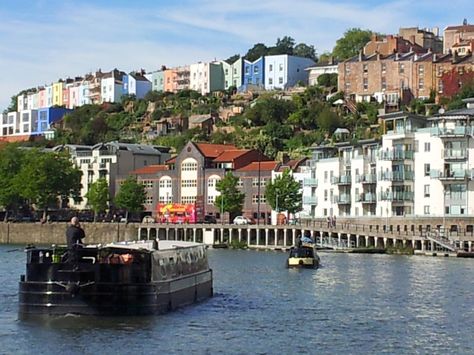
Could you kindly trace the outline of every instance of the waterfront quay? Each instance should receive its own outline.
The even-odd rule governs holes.
[[[473,227],[474,223],[474,218],[392,218],[348,219],[340,218],[334,223],[329,223],[324,219],[301,220],[297,225],[272,225],[258,224],[244,225],[222,224],[175,224],[162,224],[152,223],[138,225],[138,237],[142,239],[149,239],[156,238],[170,240],[190,240],[216,246],[236,245],[245,245],[249,248],[260,249],[285,250],[295,244],[297,237],[309,233],[318,246],[322,248],[343,251],[372,248],[411,249],[415,253],[454,255],[460,252],[472,252],[474,239]]]

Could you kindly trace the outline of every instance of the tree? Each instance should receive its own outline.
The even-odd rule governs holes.
[[[362,30],[358,28],[353,28],[346,31],[343,37],[338,39],[335,46],[333,50],[333,56],[340,60],[345,60],[354,56],[358,54],[361,49],[370,41],[373,32],[369,30]]]
[[[302,210],[302,194],[300,190],[300,184],[294,179],[290,169],[285,169],[281,175],[277,176],[274,180],[269,182],[266,187],[265,192],[266,201],[270,204],[271,208],[277,212],[283,211],[287,211],[289,220],[290,215]]]
[[[82,172],[74,166],[70,160],[68,155],[49,152],[43,152],[35,149],[25,152],[24,162],[14,181],[17,189],[22,197],[29,200],[39,208],[43,210],[43,219],[45,220],[47,216],[47,209],[51,206],[58,206],[58,198],[62,201],[71,198],[80,202],[81,178]]]
[[[237,185],[239,178],[234,176],[230,171],[221,180],[216,183],[216,190],[222,194],[217,196],[215,200],[214,205],[217,210],[224,212],[228,212],[231,220],[234,216],[242,211],[242,207],[245,196],[245,194],[237,189]],[[221,220],[224,218],[221,216]]]
[[[284,54],[293,55],[294,49],[295,41],[292,37],[288,36],[284,36],[282,39],[278,38],[275,46],[270,48],[269,47],[268,55],[279,55]]]
[[[295,46],[293,51],[293,55],[301,57],[309,58],[315,61],[316,63],[317,59],[317,58],[315,49],[313,45],[308,45],[304,43],[300,43]]]
[[[268,48],[262,43],[257,43],[250,49],[248,51],[244,57],[246,59],[251,62],[255,61],[256,60],[262,56],[264,56],[268,54]]]
[[[234,54],[234,55],[226,59],[225,62],[229,63],[227,64],[232,64],[238,60],[239,58],[240,60],[240,55],[238,54]]]
[[[324,73],[317,77],[318,85],[328,88],[326,87],[337,87],[337,81],[338,75],[337,73],[333,73],[329,74],[330,73]]]
[[[105,178],[101,178],[96,181],[90,185],[89,190],[85,196],[87,199],[87,204],[91,207],[94,212],[94,222],[96,221],[98,213],[103,212],[107,209],[110,197],[109,193],[109,189],[107,181]]]
[[[145,190],[144,185],[137,182],[136,178],[129,176],[123,183],[115,197],[115,205],[118,207],[126,210],[126,215],[125,217],[128,221],[129,213],[138,213],[144,210],[144,205],[146,198],[146,194]]]
[[[0,181],[3,181],[0,185],[0,206],[4,207],[6,211],[5,216],[5,222],[8,218],[8,211],[14,208],[14,206],[19,204],[21,197],[16,185],[15,184],[15,178],[21,168],[25,151],[18,149],[16,145],[9,144],[0,150]]]

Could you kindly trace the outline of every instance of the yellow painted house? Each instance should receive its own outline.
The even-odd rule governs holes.
[[[63,81],[60,81],[53,83],[53,99],[52,103],[53,105],[62,106],[63,104],[63,95],[64,83]]]

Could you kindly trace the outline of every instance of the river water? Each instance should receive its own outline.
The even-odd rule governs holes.
[[[17,319],[18,278],[24,270],[25,254],[14,246],[0,246],[2,261],[0,276],[0,354],[60,353],[65,354],[116,354],[145,353],[180,354],[379,354],[474,354],[474,282],[474,260],[470,259],[320,253],[322,265],[318,270],[289,270],[285,268],[286,253],[233,250],[209,250],[209,260],[214,272],[214,297],[207,301],[161,316],[134,318],[98,318],[70,316],[40,321],[21,321]]]

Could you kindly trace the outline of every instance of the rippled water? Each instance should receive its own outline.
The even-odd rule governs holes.
[[[3,261],[0,276],[0,353],[25,354],[33,353],[108,354],[138,352],[142,353],[201,354],[231,353],[244,354],[344,353],[357,354],[409,353],[424,354],[474,354],[473,324],[474,316],[474,286],[471,279],[474,274],[474,260],[468,259],[321,253],[322,267],[317,270],[287,270],[285,266],[285,253],[223,250],[209,250],[210,263],[214,271],[215,297],[203,303],[181,309],[163,316],[139,318],[112,318],[64,317],[51,319],[46,322],[17,320],[17,282],[24,267],[24,254],[11,246],[0,246],[0,252]]]

